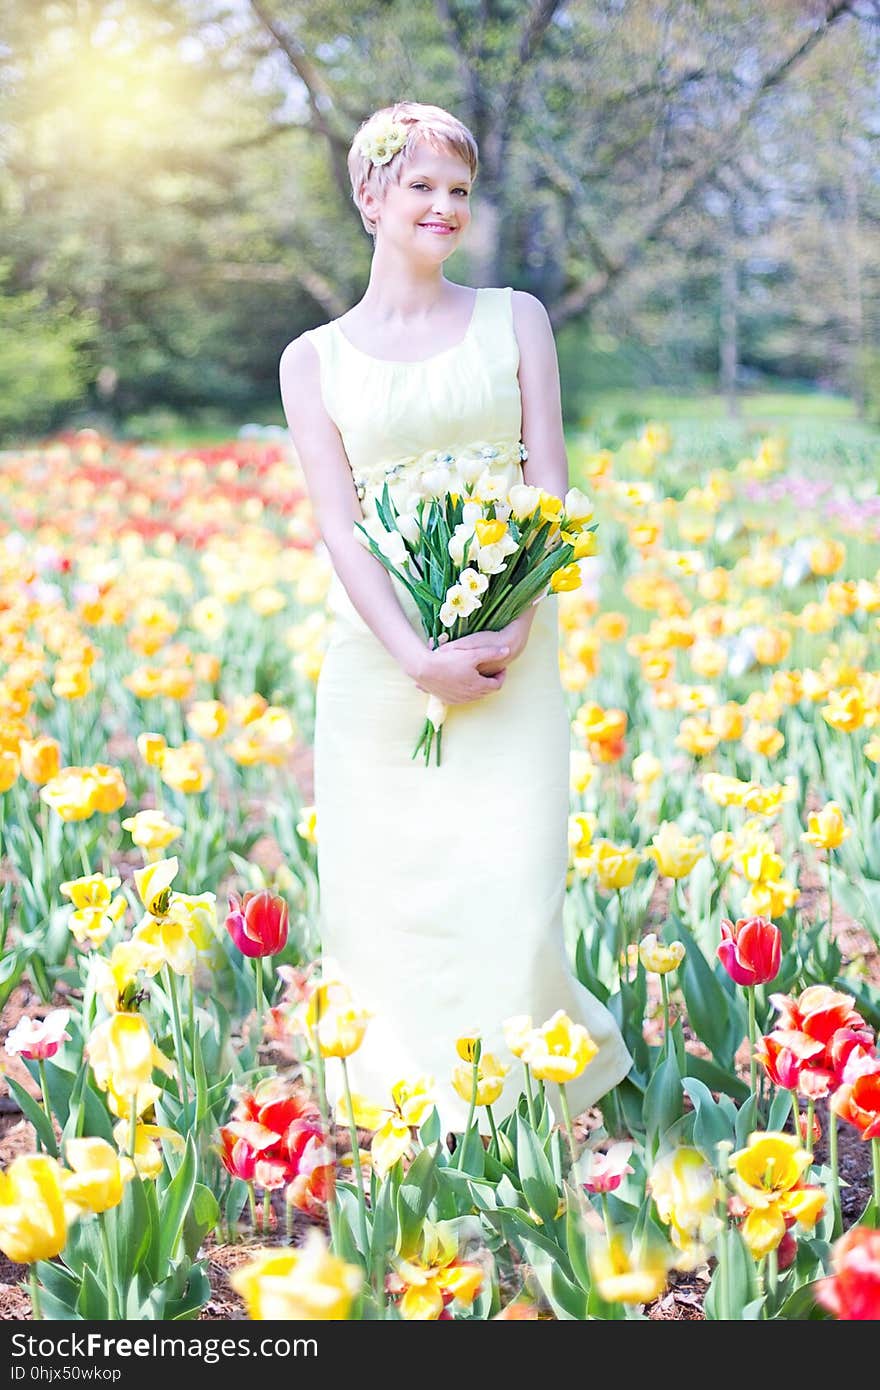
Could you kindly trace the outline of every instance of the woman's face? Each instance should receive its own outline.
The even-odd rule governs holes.
[[[421,143],[402,167],[399,182],[390,184],[380,200],[369,194],[364,200],[367,213],[377,224],[377,237],[422,260],[441,263],[457,248],[471,217],[469,202],[471,179],[467,164],[450,152],[438,152]]]

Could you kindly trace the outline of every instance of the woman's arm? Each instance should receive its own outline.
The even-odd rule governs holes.
[[[427,645],[414,630],[399,603],[387,571],[356,538],[354,525],[363,519],[351,471],[338,430],[324,409],[321,393],[319,362],[315,347],[302,337],[286,346],[279,363],[280,390],[289,429],[303,472],[317,524],[335,569],[357,612],[402,668],[415,679],[420,675]]]
[[[541,302],[527,292],[513,291],[514,328],[520,352],[519,379],[522,407],[522,439],[529,456],[523,468],[524,482],[559,497],[564,497],[569,487],[568,465],[563,432],[560,385],[556,348],[548,315]],[[531,605],[502,630],[511,650],[508,657],[492,664],[493,670],[509,665],[525,648],[536,612],[536,605]]]

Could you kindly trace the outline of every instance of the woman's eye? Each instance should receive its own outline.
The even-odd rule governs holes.
[[[468,195],[468,190],[460,188],[453,191],[462,194],[462,196],[467,197]]]

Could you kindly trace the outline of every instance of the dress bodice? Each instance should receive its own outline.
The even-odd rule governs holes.
[[[467,481],[481,497],[502,496],[513,483],[522,482],[521,401],[518,378],[519,352],[513,324],[512,288],[478,288],[469,325],[462,342],[420,361],[402,362],[375,358],[352,345],[334,320],[305,334],[318,352],[323,405],[340,432],[365,518],[387,481],[392,499],[401,510],[410,510],[426,490],[426,476],[442,469],[452,489],[463,491]],[[332,612],[365,629],[335,573],[327,600]],[[418,610],[402,586],[394,584],[412,621]]]
[[[462,342],[418,362],[399,362],[375,358],[352,345],[335,321],[307,333],[319,354],[322,397],[326,411],[339,430],[361,501],[381,493],[386,478],[397,503],[402,506],[424,473],[439,466],[455,470],[456,459],[483,455],[493,475],[503,471],[508,486],[518,480],[515,466],[520,463],[521,403],[518,380],[519,352],[513,325],[511,288],[478,289],[469,325]]]

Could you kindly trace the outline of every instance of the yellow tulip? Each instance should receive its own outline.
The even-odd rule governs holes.
[[[83,698],[89,691],[91,687],[90,674],[88,668],[73,662],[58,662],[54,668],[52,690],[57,697],[70,700]]]
[[[474,524],[474,529],[481,547],[499,543],[508,532],[507,524],[499,520],[478,519]]]
[[[749,1208],[762,1208],[770,1205],[799,1183],[804,1172],[811,1166],[812,1156],[802,1147],[798,1137],[782,1132],[754,1132],[749,1136],[746,1147],[730,1154],[730,1165],[737,1191]]]
[[[139,753],[147,765],[156,768],[161,767],[162,760],[168,743],[162,734],[153,732],[143,732],[138,735],[136,740]]]
[[[634,757],[632,764],[632,777],[640,790],[650,788],[661,776],[663,771],[662,762],[651,752],[647,750]]]
[[[124,918],[127,907],[127,900],[123,895],[119,895],[106,907],[87,907],[72,911],[68,919],[68,927],[78,944],[82,944],[88,939],[93,945],[98,946],[104,942],[113,930]]]
[[[31,1263],[41,1260],[51,1260],[60,1254],[67,1241],[67,1226],[61,1166],[51,1157],[40,1155],[23,1155],[14,1159],[5,1172],[0,1173],[0,1250],[15,1263]]]
[[[0,752],[0,794],[10,789],[18,779],[20,771],[20,760],[17,752],[3,748]]]
[[[151,1180],[158,1177],[164,1166],[164,1159],[159,1141],[164,1140],[178,1148],[183,1148],[185,1143],[184,1138],[175,1130],[138,1120],[135,1135],[134,1167],[142,1180]],[[126,1118],[121,1120],[114,1126],[113,1133],[119,1150],[127,1148],[130,1141],[130,1120]]]
[[[822,707],[821,714],[830,726],[842,732],[852,732],[861,727],[865,720],[866,709],[862,692],[855,686],[849,686],[839,690],[831,690],[828,694],[828,704]]]
[[[540,515],[544,522],[556,523],[564,510],[564,503],[563,499],[542,489],[540,496]]]
[[[187,712],[186,721],[198,737],[208,740],[216,739],[225,733],[229,718],[228,709],[219,701],[200,701],[193,704]]]
[[[562,566],[553,573],[550,579],[550,589],[553,593],[574,591],[580,587],[582,580],[581,570],[577,563],[572,563]]]
[[[146,971],[153,976],[165,964],[177,975],[190,976],[194,974],[197,957],[197,948],[188,927],[187,921],[177,914],[170,913],[160,918],[147,916],[135,929],[132,939],[146,946],[148,950],[144,957]]]
[[[752,722],[747,728],[743,738],[744,745],[752,752],[771,758],[780,752],[785,742],[785,738],[782,732],[771,725],[757,722]]]
[[[317,815],[315,806],[311,805],[302,807],[300,818],[296,826],[296,830],[305,841],[313,845],[317,845]]]
[[[642,858],[640,853],[628,846],[622,845],[618,846],[606,840],[599,840],[594,843],[591,864],[592,870],[596,873],[600,888],[604,891],[615,891],[631,885]]]
[[[659,1158],[651,1170],[648,1184],[660,1218],[669,1227],[672,1244],[689,1255],[689,1262],[701,1252],[703,1246],[718,1234],[722,1224],[716,1210],[718,1201],[724,1196],[724,1189],[710,1165],[698,1150],[685,1146]]]
[[[137,812],[133,817],[128,817],[122,820],[122,828],[130,832],[133,843],[146,852],[149,861],[154,862],[156,854],[182,835],[182,829],[169,821],[160,810],[148,809]]]
[[[102,814],[111,814],[122,806],[127,799],[128,793],[121,771],[116,767],[104,764],[95,764],[91,770],[94,775],[96,784],[93,800],[95,809]]]
[[[541,1026],[533,1031],[527,1040],[521,1057],[530,1067],[535,1077],[542,1080],[563,1084],[578,1077],[597,1054],[598,1047],[586,1028],[573,1022],[563,1010],[558,1010]]]
[[[456,1051],[459,1057],[465,1062],[472,1063],[477,1053],[477,1045],[480,1041],[480,1033],[473,1031],[460,1035],[456,1040]]]
[[[147,865],[134,873],[136,888],[147,912],[154,917],[160,917],[166,914],[169,908],[172,896],[171,884],[178,871],[179,861],[173,856]]]
[[[162,759],[161,774],[162,781],[172,788],[186,795],[201,793],[213,780],[213,771],[205,761],[204,751],[201,745],[188,742],[179,747],[167,749]]]
[[[829,801],[820,811],[810,813],[808,817],[808,830],[800,837],[811,843],[817,849],[829,850],[837,849],[850,834],[850,829],[846,826],[841,808],[835,801]]]
[[[113,891],[121,885],[120,877],[106,877],[98,873],[95,873],[61,883],[59,889],[60,893],[69,898],[76,909],[97,908],[107,909],[111,903]]]
[[[85,1046],[85,1051],[93,1070],[99,1089],[108,1090],[111,1086],[116,1095],[127,1096],[138,1093],[141,1088],[152,1084],[152,1074],[155,1067],[169,1074],[173,1073],[174,1065],[154,1044],[145,1020],[140,1014],[118,1013],[93,1030]]]
[[[133,987],[139,972],[147,967],[150,958],[148,949],[141,943],[127,939],[114,945],[109,958],[99,953],[93,954],[90,964],[90,981],[95,992],[101,999],[109,1014],[127,1011],[130,1006],[132,996],[137,992]],[[149,974],[155,974],[157,970],[149,970]]]
[[[504,1079],[510,1068],[504,1065],[491,1053],[482,1053],[477,1068],[476,1106],[492,1105],[502,1095]],[[473,1064],[461,1063],[453,1069],[452,1084],[458,1095],[465,1101],[470,1103],[474,1089],[473,1082]]]
[[[97,780],[92,769],[80,767],[66,767],[40,789],[39,797],[66,822],[74,822],[90,818],[95,810],[95,795],[97,791]]]
[[[669,973],[680,965],[686,954],[685,946],[679,941],[666,945],[659,942],[655,933],[644,936],[639,944],[639,957],[646,971],[660,975]]]
[[[590,1254],[590,1268],[594,1284],[600,1296],[606,1301],[641,1304],[650,1302],[661,1294],[666,1286],[667,1278],[666,1262],[661,1252],[652,1248],[629,1251],[621,1234],[614,1234],[610,1241],[594,1246]]]
[[[344,1320],[348,1318],[352,1302],[362,1288],[362,1272],[357,1266],[346,1263],[330,1253],[323,1235],[317,1229],[310,1229],[301,1247],[296,1249],[256,1251],[254,1259],[230,1273],[228,1282],[245,1301],[249,1318],[255,1320]]]
[[[582,794],[587,790],[595,775],[595,766],[589,754],[585,751],[573,749],[570,753],[570,789],[572,793]]]
[[[688,875],[705,853],[702,840],[699,836],[689,837],[684,835],[675,823],[664,821],[645,852],[646,856],[655,860],[661,874],[677,880]]]
[[[715,708],[710,713],[710,726],[720,741],[735,741],[742,737],[745,726],[745,715],[742,707],[735,702],[731,701]]]
[[[380,1176],[385,1176],[390,1170],[409,1150],[412,1142],[412,1137],[409,1125],[399,1116],[395,1114],[389,1116],[373,1136],[370,1152],[372,1162]]]
[[[323,1057],[349,1057],[361,1046],[371,1013],[355,1004],[349,987],[342,982],[332,980],[323,982],[312,991],[306,1006],[304,1021],[312,1046],[318,1049]]]
[[[527,1015],[517,1015],[506,1020],[503,1025],[503,1032],[506,1045],[514,1056],[521,1059],[523,1056],[534,1028],[531,1016]]]
[[[58,775],[61,765],[61,746],[56,739],[47,736],[43,736],[33,740],[23,740],[20,747],[21,773],[27,780],[37,785],[42,785]]]
[[[118,1205],[122,1199],[124,1184],[133,1177],[134,1167],[129,1159],[121,1159],[116,1151],[107,1141],[97,1137],[68,1139],[65,1149],[70,1172],[63,1175],[64,1196],[85,1211],[100,1213]]]

